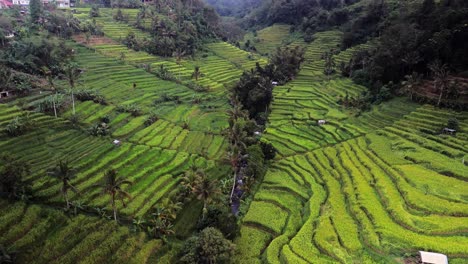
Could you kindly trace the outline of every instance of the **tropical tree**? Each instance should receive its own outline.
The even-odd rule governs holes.
[[[405,81],[402,82],[402,83],[404,90],[405,93],[409,94],[411,100],[413,100],[413,95],[418,85],[421,84],[422,76],[422,75],[416,72],[414,72],[410,75],[406,75],[405,77]]]
[[[23,179],[26,175],[30,173],[30,168],[29,164],[12,155],[0,155],[0,162],[2,165],[0,169],[0,194],[6,194],[10,198],[15,198],[26,195],[28,191],[29,187],[27,183]]]
[[[199,66],[195,66],[195,68],[193,72],[191,77],[196,79],[197,82],[198,80],[201,76],[202,74],[200,70],[200,67]]]
[[[202,230],[199,235],[187,239],[182,248],[180,263],[206,263],[210,264],[217,263],[230,263],[231,258],[235,255],[235,245],[229,240],[225,238],[222,232],[217,229],[212,227],[209,227]]]
[[[219,188],[218,183],[216,180],[212,180],[208,178],[208,177],[203,170],[200,170],[200,179],[197,181],[195,186],[193,187],[192,192],[198,200],[204,201],[203,202],[203,218],[205,218],[207,211],[207,206],[214,200],[216,196],[220,194],[221,192]]]
[[[110,195],[111,200],[111,204],[113,211],[114,216],[114,220],[117,221],[117,210],[115,200],[121,200],[124,207],[126,206],[124,199],[127,198],[131,198],[130,194],[122,189],[123,184],[131,185],[133,183],[130,181],[118,178],[116,169],[111,169],[105,172],[104,178],[104,182],[96,186],[103,188],[101,193]]]
[[[52,75],[52,71],[47,67],[45,66],[42,68],[47,80],[50,87],[55,93],[55,94],[52,98],[53,105],[54,111],[54,115],[56,119],[57,117],[57,112],[56,103],[57,91],[54,84],[54,80]]]
[[[74,91],[76,83],[82,72],[82,70],[78,68],[78,64],[74,62],[70,62],[65,65],[65,67],[64,72],[67,79],[71,88],[71,94],[73,110],[73,115],[77,114],[76,113],[75,110],[75,106]]]
[[[334,57],[333,51],[331,50],[326,52],[322,55],[324,60],[324,68],[325,66],[324,72],[327,76],[328,80],[330,80],[330,75],[335,71],[336,63]]]
[[[429,67],[433,75],[434,79],[434,88],[439,91],[439,96],[437,104],[439,107],[444,93],[449,86],[449,72],[448,67],[446,64],[442,64],[441,62],[437,60],[430,64]]]
[[[47,172],[47,174],[61,181],[62,183],[61,192],[65,199],[66,203],[66,208],[68,209],[70,208],[70,204],[68,196],[68,191],[71,190],[76,193],[78,193],[78,189],[71,184],[70,181],[74,178],[76,174],[76,170],[70,166],[68,161],[66,161],[60,160],[59,162],[54,168]]]
[[[42,1],[40,0],[31,0],[29,4],[31,22],[33,25],[39,22],[39,21],[43,15],[43,10]]]
[[[173,56],[176,58],[176,63],[179,67],[179,73],[178,71],[179,77],[180,80],[181,65],[181,62],[184,55],[185,55],[185,51],[180,50],[182,49],[178,49],[174,52]]]

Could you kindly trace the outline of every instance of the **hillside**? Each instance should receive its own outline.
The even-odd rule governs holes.
[[[13,95],[0,100],[0,263],[418,263],[418,251],[432,251],[447,255],[451,264],[468,263],[468,117],[463,58],[441,57],[446,65],[424,64],[428,50],[421,51],[421,61],[393,75],[375,70],[383,64],[384,45],[393,31],[390,27],[383,29],[381,38],[371,33],[359,38],[356,30],[360,17],[343,23],[345,27],[329,25],[313,30],[282,18],[272,5],[270,16],[276,23],[260,23],[245,35],[241,44],[223,41],[211,12],[196,1],[190,5],[189,1],[159,2],[141,9],[81,7],[71,10],[44,10],[45,22],[38,18],[36,27],[29,22],[35,14],[0,13],[0,23],[22,26],[12,38],[5,38],[0,48],[0,90],[13,91]],[[331,1],[326,12],[332,14],[339,2],[350,14],[368,6],[366,1]],[[343,44],[350,34],[355,37],[349,46]],[[286,1],[288,5],[302,5],[305,1]],[[388,70],[400,64],[388,61]],[[219,1],[210,1],[218,6],[230,7]],[[408,35],[400,34],[397,39],[405,40]],[[409,74],[419,78],[412,83]],[[239,95],[246,90],[247,100]]]

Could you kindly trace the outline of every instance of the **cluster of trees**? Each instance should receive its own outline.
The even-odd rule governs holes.
[[[293,25],[293,30],[298,29],[305,33],[305,39],[309,41],[314,32],[330,27],[344,25],[352,16],[346,7],[349,5],[359,1],[360,0],[264,0],[260,6],[244,17],[243,26],[248,28],[262,26],[268,26],[277,23],[285,23]]]
[[[373,12],[375,19],[368,23],[372,27],[379,27],[380,37],[374,48],[369,51],[365,51],[355,54],[348,64],[341,65],[343,75],[352,77],[355,82],[367,86],[374,98],[383,92],[387,94],[386,88],[390,90],[389,92],[395,94],[402,88],[412,99],[415,90],[424,78],[432,78],[434,82],[434,92],[440,95],[435,104],[440,105],[443,99],[457,98],[457,91],[454,86],[450,84],[450,75],[464,74],[468,69],[468,51],[464,44],[468,39],[468,2],[460,0],[442,1],[437,3],[433,0],[426,0],[421,3],[417,2],[401,2],[395,9],[391,9],[384,1],[372,7],[371,10],[381,10]],[[343,46],[353,45],[355,41],[348,42],[346,35],[343,40]],[[363,35],[373,36],[369,33],[363,32]],[[378,15],[386,11],[388,15]],[[403,83],[403,85],[393,85]]]
[[[177,52],[184,53],[184,55],[192,55],[201,45],[207,39],[214,38],[220,35],[219,25],[220,19],[218,15],[214,9],[206,6],[201,0],[185,1],[180,0],[174,1],[164,1],[160,0],[154,2],[154,6],[142,6],[135,22],[135,26],[140,29],[148,32],[152,35],[150,39],[137,39],[133,33],[128,34],[124,41],[127,46],[136,50],[144,50],[150,53],[162,56],[172,56]],[[115,18],[118,20],[124,19],[122,11],[118,10]],[[147,20],[151,21],[146,25]]]
[[[270,143],[260,140],[262,126],[266,123],[269,110],[269,106],[273,98],[273,89],[275,85],[283,84],[291,80],[296,76],[300,69],[301,64],[304,60],[304,50],[298,46],[294,48],[278,48],[275,54],[272,55],[268,64],[264,68],[257,63],[256,68],[249,71],[244,72],[236,86],[233,87],[231,99],[231,108],[228,112],[229,118],[229,127],[227,131],[227,137],[230,143],[229,152],[229,158],[232,170],[232,187],[229,195],[233,213],[238,214],[240,201],[246,192],[247,194],[253,185],[263,178],[268,161],[274,158],[276,151]]]
[[[236,17],[240,18],[244,17],[247,13],[260,6],[263,1],[261,0],[206,0],[207,3],[215,8],[218,13],[222,16],[232,17]]]
[[[271,56],[268,64],[264,68],[257,63],[256,68],[249,71],[244,72],[236,86],[232,89],[235,95],[246,110],[248,110],[250,118],[254,118],[259,124],[264,124],[268,113],[268,109],[273,97],[272,90],[273,92],[274,83],[279,84],[283,84],[293,79],[298,74],[301,65],[304,61],[304,49],[297,46],[294,48],[278,48],[275,53]]]

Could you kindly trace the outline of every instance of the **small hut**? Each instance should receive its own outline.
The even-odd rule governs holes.
[[[321,125],[325,125],[326,124],[326,120],[319,120],[318,119],[317,124],[321,126]]]
[[[428,252],[423,251],[419,251],[421,258],[422,263],[435,264],[448,264],[448,259],[446,255],[438,253]]]

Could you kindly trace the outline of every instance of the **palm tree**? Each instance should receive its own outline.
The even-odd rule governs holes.
[[[193,72],[191,77],[196,79],[197,82],[198,80],[201,76],[202,75],[200,69],[200,67],[199,66],[195,66],[195,68]]]
[[[439,61],[435,61],[429,65],[429,69],[432,71],[434,79],[434,88],[439,90],[440,92],[437,104],[437,106],[440,106],[441,100],[443,96],[444,91],[448,88],[449,84],[449,75],[448,66],[445,64],[441,64],[441,62]]]
[[[64,161],[60,160],[56,167],[46,173],[49,173],[47,174],[54,177],[62,182],[61,192],[65,199],[67,208],[68,210],[70,207],[70,203],[68,197],[68,191],[71,190],[76,193],[78,193],[78,189],[73,186],[70,182],[75,176],[76,174],[76,170],[70,166],[68,161]]]
[[[325,52],[323,55],[325,62],[324,67],[325,65],[325,69],[324,71],[327,76],[329,82],[330,80],[330,75],[333,73],[336,66],[335,60],[333,56],[334,55],[332,49],[331,51]]]
[[[185,51],[183,51],[179,49],[177,49],[173,54],[173,55],[176,59],[176,63],[179,67],[179,80],[180,80],[181,64],[182,59],[185,54]]]
[[[53,105],[55,118],[57,118],[57,114],[56,103],[55,101],[57,96],[57,91],[54,84],[53,79],[52,72],[48,67],[44,66],[43,69],[42,69],[47,78],[47,80],[51,88],[55,93],[54,97],[53,98]]]
[[[405,81],[402,82],[403,88],[404,86],[404,91],[410,96],[410,100],[413,100],[413,95],[416,88],[421,82],[422,76],[416,72],[414,72],[410,75],[406,75],[405,77]]]
[[[127,198],[131,199],[131,195],[127,192],[121,189],[123,184],[131,185],[133,183],[130,181],[117,178],[117,171],[114,169],[110,169],[105,173],[104,178],[104,183],[97,185],[102,188],[103,194],[108,194],[111,198],[111,203],[114,215],[114,220],[117,221],[117,211],[115,203],[116,199],[121,200],[124,207],[126,206],[124,199]]]
[[[198,200],[204,201],[203,202],[203,220],[205,217],[207,212],[207,208],[208,204],[212,202],[215,198],[215,197],[221,193],[216,180],[210,180],[207,176],[204,171],[200,170],[200,178],[197,182],[195,186],[193,187],[192,192]]]
[[[78,68],[78,64],[74,62],[70,62],[65,65],[65,74],[71,88],[71,93],[73,108],[73,115],[75,115],[76,114],[75,109],[75,105],[74,94],[75,84],[82,72],[82,70]]]

